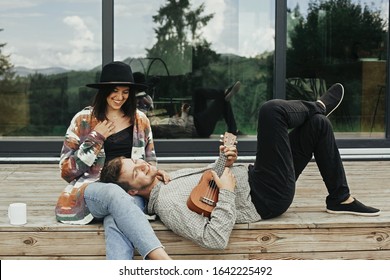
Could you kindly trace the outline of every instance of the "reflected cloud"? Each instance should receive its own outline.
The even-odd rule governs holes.
[[[94,40],[94,35],[92,31],[87,26],[82,18],[78,16],[69,16],[64,18],[63,22],[74,30],[74,37],[69,42],[70,48],[67,48],[71,51],[65,53],[59,52],[57,55],[62,65],[69,67],[74,67],[74,65],[82,65],[84,69],[84,67],[92,67],[96,66],[97,59],[96,54],[98,52],[99,48],[98,44]]]

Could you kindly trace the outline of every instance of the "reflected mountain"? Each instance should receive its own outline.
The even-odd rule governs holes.
[[[13,72],[15,72],[17,76],[24,77],[35,74],[49,75],[54,74],[60,74],[66,72],[70,71],[69,70],[59,67],[52,67],[36,69],[29,68],[22,66],[17,66],[13,68]]]

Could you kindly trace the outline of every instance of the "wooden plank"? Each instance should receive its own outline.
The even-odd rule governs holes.
[[[321,260],[349,260],[353,259],[376,260],[390,260],[390,255],[388,251],[356,251],[352,252],[348,251],[342,252],[307,252],[299,253],[301,252],[293,253],[270,253],[248,254],[233,254],[215,253],[212,255],[193,255],[189,254],[185,255],[170,255],[175,260],[256,260]],[[105,260],[105,255],[92,255],[90,256],[14,256],[0,257],[0,259],[7,260]],[[134,259],[142,259],[138,254]]]
[[[288,211],[280,217],[255,223],[235,225],[228,248],[222,251],[206,250],[174,234],[158,221],[152,222],[152,226],[172,257],[176,259],[390,259],[390,206],[389,202],[390,161],[368,161],[366,162],[345,162],[346,173],[353,194],[366,203],[380,208],[382,212],[379,217],[361,217],[349,215],[332,215],[325,212],[326,189],[314,162],[310,163],[298,180],[295,200]],[[104,230],[101,223],[96,223],[82,226],[76,225],[67,225],[56,222],[54,215],[54,208],[59,194],[67,183],[60,178],[58,164],[5,164],[0,166],[0,259],[105,259]],[[28,202],[28,223],[22,227],[9,225],[7,217],[7,207],[10,202]],[[179,168],[205,166],[206,164],[160,164],[160,169],[173,170]],[[77,244],[70,248],[69,244]]]
[[[156,231],[157,235],[169,254],[174,255],[212,255],[220,253],[229,254],[287,253],[318,252],[368,251],[390,251],[390,228],[382,228],[373,233],[371,229],[342,228],[338,229],[299,229],[277,230],[233,230],[228,247],[222,251],[218,251],[202,248],[188,240],[184,239],[169,231]],[[1,251],[0,256],[29,256],[43,255],[52,256],[71,255],[75,256],[92,255],[104,255],[105,250],[104,241],[104,233],[100,231],[84,231],[52,232],[42,231],[40,232],[15,232],[11,234],[4,232],[0,232],[0,245]],[[69,244],[76,244],[70,247]]]

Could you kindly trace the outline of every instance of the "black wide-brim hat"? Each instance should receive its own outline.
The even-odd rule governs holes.
[[[148,88],[148,86],[144,84],[139,83],[135,83],[131,67],[123,62],[118,61],[114,61],[105,65],[102,70],[100,77],[100,82],[98,83],[88,84],[85,86],[98,89],[103,88],[109,86],[128,86],[138,91],[142,91]]]

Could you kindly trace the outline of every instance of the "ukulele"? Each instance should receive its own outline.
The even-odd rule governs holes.
[[[203,174],[197,186],[195,186],[190,195],[187,201],[187,205],[190,210],[202,215],[209,217],[212,211],[215,207],[218,200],[219,189],[216,184],[214,180],[212,175],[211,170],[206,170]],[[217,174],[220,178],[224,170],[227,157],[221,152],[214,168],[213,169]],[[236,140],[236,136],[230,133],[226,132],[223,137],[223,144],[228,147],[234,145]]]

